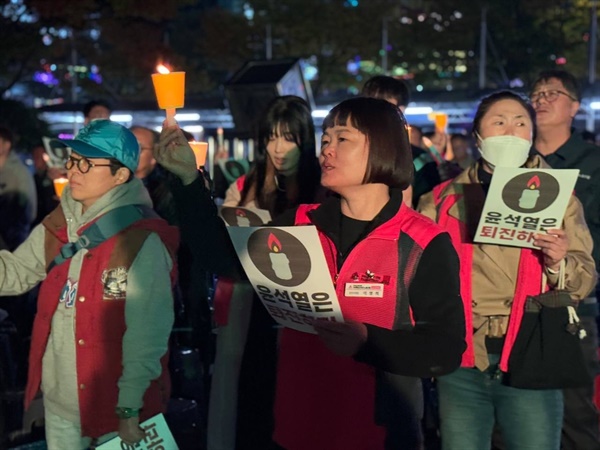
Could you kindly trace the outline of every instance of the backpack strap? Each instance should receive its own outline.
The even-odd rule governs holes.
[[[46,272],[49,273],[53,267],[62,263],[74,256],[81,249],[91,249],[117,234],[142,218],[155,216],[155,214],[151,208],[141,205],[127,205],[113,209],[102,216],[86,229],[82,233],[77,241],[68,243],[62,246],[59,253],[49,265]]]

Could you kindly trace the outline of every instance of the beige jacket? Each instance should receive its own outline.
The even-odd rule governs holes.
[[[506,317],[501,322],[502,334],[506,332],[506,328],[515,290],[521,248],[487,244],[474,244],[472,271],[472,291],[473,323],[475,334],[476,364],[481,370],[487,366],[487,361],[484,342],[489,327],[498,325],[490,322],[490,316]],[[575,300],[580,300],[588,296],[596,286],[596,269],[591,253],[593,242],[585,221],[581,203],[572,195],[567,208],[563,223],[569,242],[569,249],[566,257],[565,280],[565,288]],[[477,227],[485,199],[483,191],[479,189],[470,189],[464,185],[479,185],[478,174],[479,163],[475,162],[443,189],[440,198],[461,192],[466,196],[449,209],[449,214],[465,223],[473,235]],[[437,211],[432,192],[421,197],[418,208],[421,213],[438,222]],[[526,168],[549,168],[538,155],[527,160]],[[558,275],[547,273],[549,286],[554,287],[558,281]]]

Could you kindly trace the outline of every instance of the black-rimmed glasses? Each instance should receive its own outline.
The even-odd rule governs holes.
[[[558,90],[550,90],[546,91],[541,91],[531,94],[530,99],[532,103],[537,102],[543,98],[550,103],[555,101],[560,95],[564,95],[574,101],[577,101],[577,99],[568,93]]]
[[[70,170],[76,165],[79,171],[83,174],[88,173],[91,168],[96,167],[110,167],[114,165],[110,163],[106,164],[100,164],[91,162],[90,160],[84,157],[80,158],[74,158],[73,156],[69,156],[67,160],[64,165],[65,169]]]

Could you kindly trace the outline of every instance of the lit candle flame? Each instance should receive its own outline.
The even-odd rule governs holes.
[[[156,68],[157,72],[161,74],[169,74],[170,72],[169,68],[161,63],[162,64],[158,64]]]

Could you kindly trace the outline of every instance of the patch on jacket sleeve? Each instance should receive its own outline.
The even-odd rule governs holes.
[[[128,273],[126,268],[122,266],[116,268],[104,270],[101,277],[101,280],[103,284],[103,300],[117,300],[126,298],[127,278]]]

